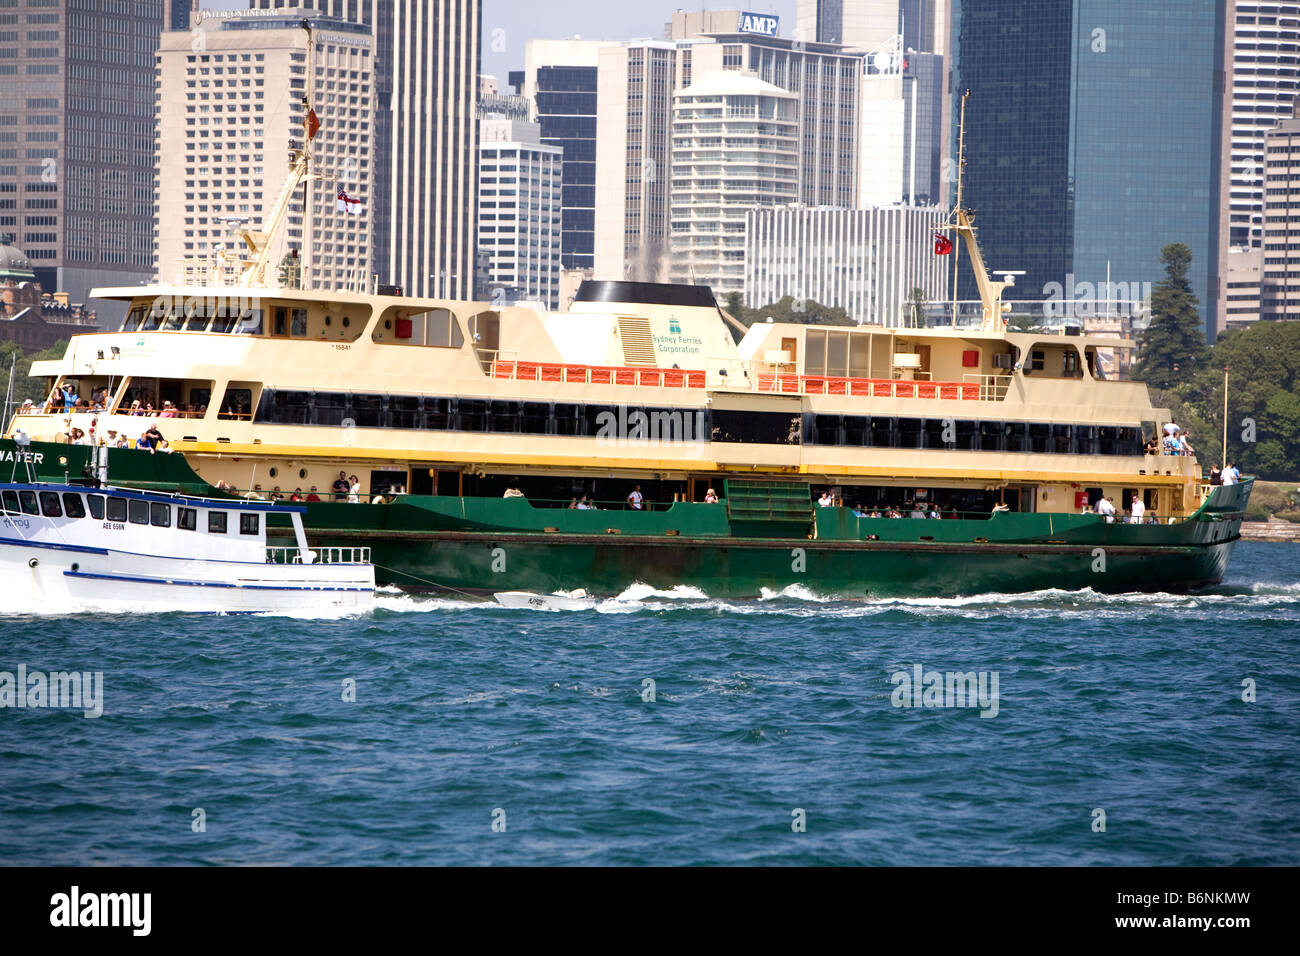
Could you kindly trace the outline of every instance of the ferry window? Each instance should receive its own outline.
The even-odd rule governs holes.
[[[487,402],[475,399],[461,399],[458,403],[458,429],[464,431],[483,431],[486,417]]]
[[[978,446],[980,450],[989,451],[996,451],[1000,450],[1003,435],[1004,423],[986,421],[979,424],[979,441]]]
[[[194,531],[197,527],[197,512],[195,508],[179,507],[177,517],[177,528],[181,530]]]
[[[452,428],[453,422],[453,408],[451,399],[443,398],[425,399],[424,408],[424,427],[428,429],[445,430]]]
[[[862,446],[867,443],[868,429],[868,419],[864,416],[845,416],[843,420],[843,444],[851,446]]]
[[[1004,428],[1004,449],[1009,452],[1022,452],[1029,451],[1026,425],[1022,422],[1006,422]]]
[[[450,311],[445,309],[435,309],[427,314],[427,330],[426,341],[428,345],[438,347],[460,348],[463,346],[464,338],[459,325]]]
[[[158,328],[165,313],[165,308],[157,306],[145,314],[139,331],[152,331]]]
[[[903,448],[914,449],[922,447],[921,441],[922,429],[922,420],[911,418],[899,418],[899,443],[898,447]]]
[[[806,331],[804,360],[805,368],[805,374],[817,376],[825,374],[826,333],[822,330],[810,330]]]
[[[260,335],[263,328],[263,312],[259,309],[245,311],[240,317],[238,324],[234,330],[236,334]]]
[[[924,428],[925,436],[925,449],[941,449],[947,447],[951,442],[945,442],[945,434],[948,430],[948,420],[940,419],[926,419]],[[955,439],[955,425],[953,431],[948,434],[948,438]]]
[[[222,511],[208,511],[208,533],[227,534],[227,513]]]
[[[1101,426],[1096,429],[1097,454],[1111,455],[1116,454],[1117,446],[1117,428],[1110,426]]]
[[[563,403],[556,403],[554,407],[554,417],[555,423],[554,434],[559,435],[576,435],[581,433],[582,429],[580,425],[580,408],[577,404]]]
[[[208,325],[209,319],[205,309],[198,309],[189,313],[185,325],[186,331],[205,331]]]
[[[219,418],[228,419],[246,420],[251,418],[252,410],[251,402],[252,394],[250,389],[236,388],[228,388],[225,394]]]
[[[1040,371],[1044,369],[1045,365],[1045,351],[1036,349],[1031,351],[1031,355],[1029,367],[1033,371]]]
[[[3,508],[5,512],[15,514],[20,513],[17,493],[13,491],[3,491]]]
[[[840,433],[842,417],[835,415],[817,415],[812,417],[812,429],[809,438],[810,442],[815,444],[836,445],[841,444]]]
[[[138,307],[130,311],[123,324],[122,331],[129,332],[136,331],[140,326],[144,318],[145,310],[143,307]]]
[[[956,437],[955,442],[955,448],[959,450],[978,450],[980,446],[977,440],[977,422],[969,420],[957,420],[955,424]]]
[[[104,516],[104,497],[101,495],[87,495],[87,501],[92,518],[98,520],[102,520]]]
[[[40,493],[40,501],[42,514],[46,517],[62,517],[63,513],[60,503],[58,493],[52,492],[44,491]]]
[[[128,507],[128,519],[130,523],[145,525],[149,524],[149,502],[137,499],[130,499],[127,501]]]
[[[39,511],[35,492],[31,491],[20,491],[19,496],[22,512],[29,515],[38,515]]]
[[[1075,349],[1071,348],[1065,351],[1063,355],[1063,376],[1076,377],[1081,376],[1081,370],[1078,352]]]
[[[1048,453],[1053,451],[1052,430],[1049,424],[1030,423],[1028,427],[1029,435],[1029,451],[1037,453]]]
[[[316,392],[312,404],[312,423],[320,425],[342,425],[349,416],[348,405],[348,395],[344,393],[334,393]]]
[[[1074,454],[1098,454],[1097,447],[1099,443],[1097,435],[1098,429],[1093,426],[1079,425],[1073,427],[1075,438]]]
[[[292,310],[291,317],[291,321],[290,334],[295,337],[305,337],[307,334],[307,313],[306,309],[297,308]]]
[[[547,434],[549,430],[550,407],[548,403],[525,402],[523,406],[523,416],[521,422],[521,430],[526,433],[533,434]]]
[[[390,418],[390,426],[396,428],[419,428],[420,408],[420,398],[413,396],[394,396],[389,398]]]
[[[1055,453],[1064,454],[1074,453],[1074,428],[1070,425],[1052,425],[1053,449]]]
[[[127,518],[127,504],[126,499],[115,497],[109,497],[107,500],[106,515],[107,520],[115,522],[125,522]]]
[[[86,513],[80,494],[69,492],[63,494],[63,503],[66,516],[72,518],[84,518]]]
[[[254,513],[250,514],[246,513],[240,515],[240,533],[246,535],[257,535],[259,532],[260,514]]]
[[[490,415],[488,419],[488,430],[495,432],[513,433],[519,431],[520,403],[513,401],[491,401],[490,406]]]
[[[872,447],[892,447],[895,427],[893,419],[888,417],[872,417],[870,421],[871,443]]]
[[[362,427],[383,427],[384,397],[380,395],[358,395],[352,396],[352,415],[355,425]]]
[[[282,308],[276,308],[273,313],[274,319],[272,330],[272,335],[282,336],[288,333],[286,326],[288,309]]]
[[[217,313],[212,322],[211,331],[217,333],[230,333],[235,326],[239,313],[231,314],[231,310],[222,309]]]
[[[155,502],[151,504],[150,522],[152,526],[159,527],[171,527],[171,506],[165,503]]]

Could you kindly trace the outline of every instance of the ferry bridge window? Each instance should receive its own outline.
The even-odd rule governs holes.
[[[843,444],[851,446],[862,446],[867,444],[868,434],[868,419],[864,416],[845,416],[843,420]]]
[[[389,400],[389,421],[392,428],[420,428],[420,398],[413,396],[391,396]]]
[[[263,328],[263,310],[257,309],[250,312],[245,312],[240,316],[238,324],[234,330],[235,334],[261,335]]]
[[[1096,439],[1097,453],[1109,455],[1115,454],[1118,436],[1118,429],[1110,426],[1100,426],[1095,429],[1096,433]]]
[[[1054,451],[1054,444],[1051,425],[1038,423],[1030,423],[1028,427],[1029,433],[1029,451],[1037,453],[1046,453]]]
[[[453,410],[452,400],[447,398],[433,398],[424,400],[424,427],[428,429],[441,430],[451,429],[453,425]]]
[[[40,493],[40,501],[42,513],[45,517],[62,517],[63,513],[60,503],[58,493],[44,491]]]
[[[316,392],[312,400],[311,420],[312,424],[340,426],[344,424],[344,420],[349,417],[348,394],[341,393]]]
[[[208,533],[227,534],[227,513],[222,511],[208,511]]]
[[[1077,425],[1073,428],[1075,440],[1074,446],[1074,453],[1084,455],[1097,454],[1097,427],[1088,425]]]
[[[288,309],[280,307],[273,310],[273,317],[272,334],[278,336],[282,336],[286,335],[287,329],[287,321]]]
[[[257,535],[259,532],[260,515],[256,513],[245,513],[240,515],[240,533],[244,535]]]
[[[841,431],[842,417],[835,415],[815,415],[812,420],[812,429],[808,439],[812,443],[817,444],[838,445],[843,444]]]
[[[457,426],[460,431],[484,431],[488,403],[484,400],[474,399],[460,399],[458,403]]]
[[[70,518],[84,518],[86,513],[80,494],[68,492],[63,494],[63,503],[66,516]]]
[[[177,528],[180,530],[195,531],[197,528],[197,510],[193,508],[179,507],[177,515]]]
[[[219,419],[236,420],[247,420],[251,418],[252,408],[252,390],[245,388],[227,388],[219,415]]]
[[[1021,422],[1007,422],[1004,426],[1004,449],[1009,452],[1023,452],[1029,450],[1029,445],[1026,424]]]
[[[100,495],[91,494],[86,496],[90,514],[96,520],[102,520],[104,517],[104,497]]]
[[[142,307],[134,307],[128,314],[122,325],[121,331],[128,332],[132,332],[138,330],[145,317],[146,310]]]
[[[885,448],[893,446],[896,428],[894,419],[889,417],[872,416],[870,420],[870,443],[872,447]]]
[[[521,421],[521,429],[524,433],[533,434],[546,434],[550,432],[550,407],[549,403],[525,402],[523,408],[523,415]]]
[[[978,449],[986,451],[997,451],[1001,450],[1004,426],[1004,422],[980,421],[979,426],[979,436]]]
[[[351,415],[357,427],[382,427],[384,423],[384,396],[378,395],[352,395]]]
[[[1052,425],[1052,439],[1055,453],[1062,454],[1069,454],[1074,452],[1074,427],[1070,425],[1058,425]]]
[[[979,450],[977,422],[970,420],[956,420],[955,429],[956,434],[954,448],[958,450]]]
[[[17,492],[11,491],[3,491],[3,508],[5,512],[17,515],[20,511]]]
[[[556,403],[554,407],[555,435],[577,435],[582,433],[580,418],[581,405],[567,403]]]
[[[39,509],[35,492],[25,490],[19,492],[19,497],[22,513],[30,515],[39,515]]]
[[[129,523],[147,525],[149,522],[150,502],[138,499],[127,499]]]
[[[514,433],[520,431],[521,403],[514,401],[491,401],[488,422],[488,429],[493,432]]]
[[[236,307],[220,307],[216,312],[211,325],[211,331],[217,333],[228,333],[233,330],[240,319],[240,309]]]
[[[154,502],[150,506],[150,523],[156,527],[170,527],[171,523],[171,506],[165,503]]]
[[[270,420],[278,424],[307,424],[312,407],[311,393],[303,391],[277,391],[271,397],[272,408]]]
[[[944,434],[946,430],[946,419],[926,419],[924,430],[924,447],[928,449],[939,449],[946,448],[952,443],[944,441]],[[948,437],[956,437],[951,435]]]
[[[759,412],[719,409],[714,409],[711,414],[711,441],[718,442],[758,443],[793,445],[799,444],[802,436],[802,416],[776,412]]]
[[[306,337],[307,333],[307,310],[302,308],[294,308],[291,313],[290,335],[294,337]]]
[[[902,418],[898,420],[899,428],[899,441],[898,448],[917,449],[922,447],[922,420],[913,418]]]
[[[127,519],[127,504],[126,499],[115,497],[107,498],[106,519],[112,522],[125,522]]]

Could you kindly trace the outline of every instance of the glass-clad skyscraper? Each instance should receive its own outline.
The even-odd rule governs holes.
[[[1194,252],[1189,278],[1211,329],[1217,290],[1217,223],[1224,0],[956,0],[952,19],[954,59],[953,96],[954,145],[961,91],[971,89],[966,118],[965,204],[977,210],[980,242],[989,268],[1026,270],[1011,298],[1085,297],[1090,290],[1101,300],[1107,276],[1129,293],[1163,277],[1159,250],[1168,243],[1185,242]],[[972,277],[961,275],[959,295],[977,297]]]
[[[593,66],[541,66],[536,73],[536,116],[541,128],[542,144],[563,147],[561,265],[563,269],[591,269],[594,264],[597,96],[597,68]]]

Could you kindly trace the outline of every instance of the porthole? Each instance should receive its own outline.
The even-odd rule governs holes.
[[[300,479],[304,479],[307,477],[308,473],[304,467],[299,470],[298,476]]]
[[[271,467],[269,470],[269,477],[274,478],[278,476],[278,469],[275,467]]]
[[[350,326],[350,318],[345,315],[342,319],[342,324],[345,328]]]
[[[72,573],[76,573],[80,571],[79,563],[73,563],[70,568]]]
[[[327,315],[324,320],[324,325],[328,326],[332,324],[332,318]]]
[[[392,323],[390,319],[386,319],[384,322],[384,328],[387,330],[391,330],[392,326]]]

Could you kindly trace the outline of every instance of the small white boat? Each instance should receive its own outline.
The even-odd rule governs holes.
[[[559,591],[546,595],[523,591],[498,592],[494,594],[495,600],[505,607],[550,610],[584,610],[594,608],[598,602],[582,589],[577,589],[569,592]]]
[[[376,581],[368,548],[307,548],[301,517],[306,508],[260,501],[214,499],[78,484],[0,482],[0,589],[9,608],[57,612],[128,609],[238,613],[372,607]],[[267,526],[272,514],[290,519],[294,546],[267,546]]]

